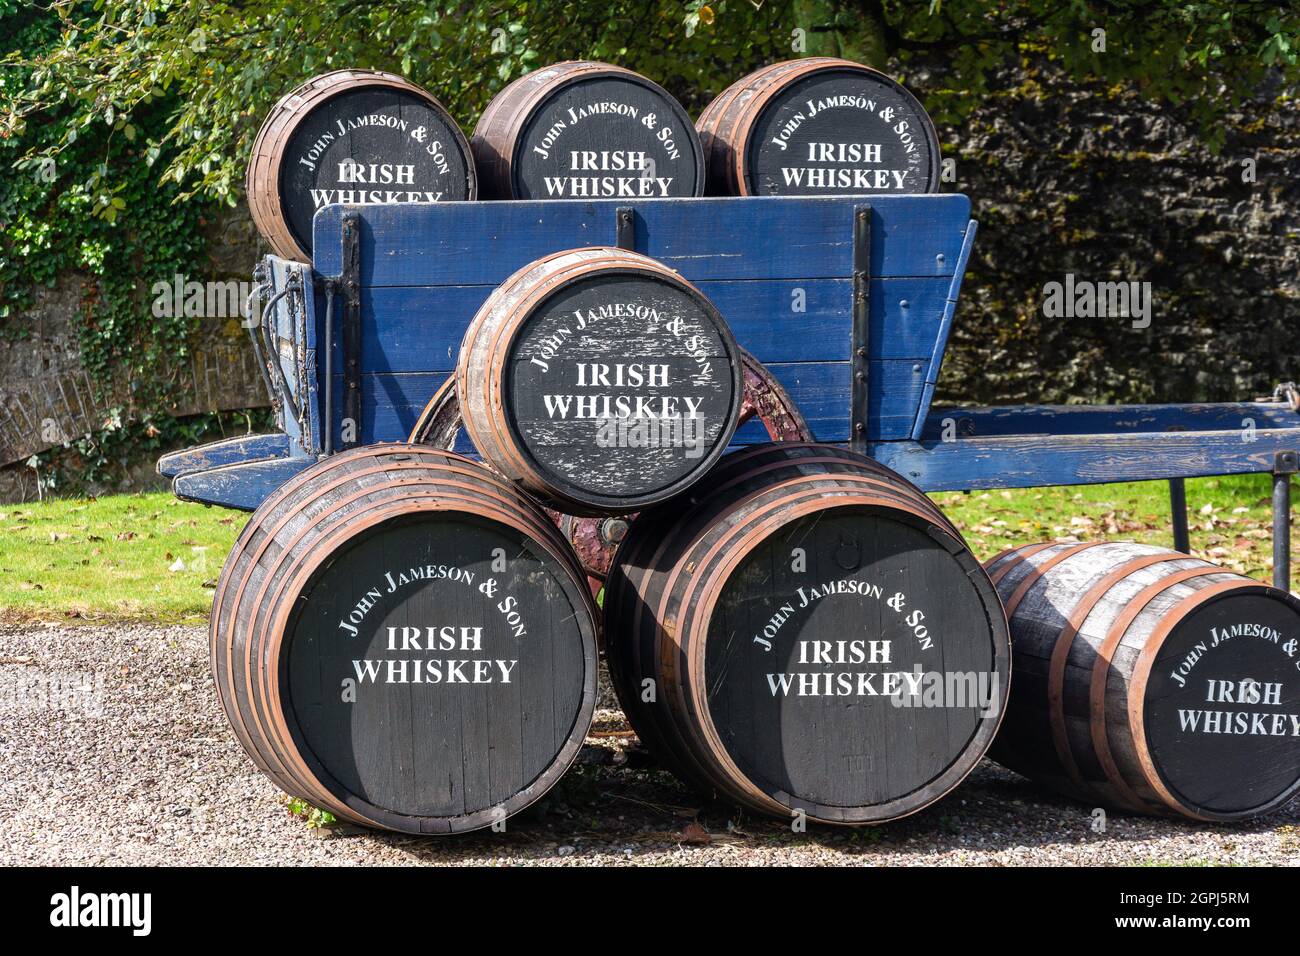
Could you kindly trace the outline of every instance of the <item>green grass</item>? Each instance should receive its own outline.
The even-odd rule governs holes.
[[[54,500],[36,504],[0,506],[0,618],[24,620],[151,621],[162,623],[205,621],[216,582],[226,555],[247,518],[243,513],[177,501],[170,493],[108,496],[90,500]]]
[[[248,516],[242,513],[181,502],[165,492],[84,500],[58,500],[37,504],[0,506],[0,620],[204,622],[225,556]],[[1172,545],[1167,483],[1141,483],[969,493],[940,493],[932,496],[962,530],[975,553],[983,560],[1005,548],[1045,540],[1131,539],[1168,546]],[[1187,487],[1194,553],[1227,567],[1263,580],[1271,577],[1270,478],[1266,475],[1190,480]],[[1300,586],[1300,575],[1293,574],[1293,588]]]
[[[1132,540],[1172,547],[1172,531],[1167,481],[964,493],[940,493],[932,496],[964,533],[970,546],[982,560],[1004,549],[1045,540]],[[1188,480],[1186,489],[1193,554],[1252,577],[1272,579],[1271,500],[1272,477],[1267,475],[1241,475],[1226,477]],[[1293,590],[1300,580],[1293,568]]]

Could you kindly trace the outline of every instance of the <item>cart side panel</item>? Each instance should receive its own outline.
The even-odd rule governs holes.
[[[956,195],[885,198],[676,200],[627,203],[634,211],[634,248],[673,266],[714,301],[743,345],[769,366],[807,417],[819,440],[840,442],[849,440],[853,336],[853,217],[858,206],[869,205],[872,212],[868,436],[875,439],[907,438],[924,414],[923,402],[954,288],[953,278],[968,240],[969,201]],[[589,203],[488,203],[399,206],[326,207],[316,215],[316,270],[323,275],[336,275],[342,266],[341,217],[352,213],[360,217],[361,418],[356,438],[362,443],[405,438],[423,406],[453,369],[465,327],[492,289],[514,271],[541,256],[570,247],[616,243],[618,201]],[[752,422],[736,434],[737,445],[767,440],[762,427]],[[336,326],[333,360],[335,395],[341,394],[343,358]],[[315,337],[323,338],[324,305],[317,296]],[[340,441],[341,403],[334,402],[334,441]]]
[[[266,319],[270,342],[269,351],[263,338],[263,357],[270,367],[272,394],[277,426],[289,437],[292,451],[301,454],[313,453],[318,449],[319,417],[316,407],[318,382],[315,367],[315,322],[306,320],[317,310],[310,266],[268,255],[264,261],[268,284],[270,311]],[[288,399],[283,393],[287,384]]]

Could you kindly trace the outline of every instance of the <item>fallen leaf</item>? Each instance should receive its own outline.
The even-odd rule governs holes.
[[[711,834],[698,822],[692,821],[683,828],[680,834],[680,842],[693,845],[710,845],[713,841]]]

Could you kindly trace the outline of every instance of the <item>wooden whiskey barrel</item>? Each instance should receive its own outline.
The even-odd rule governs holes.
[[[986,564],[1006,605],[1013,638],[1016,688],[991,756],[1008,767],[1077,799],[1118,809],[1218,821],[1241,820],[1282,806],[1300,786],[1300,599],[1188,555],[1148,545],[1116,542],[1038,545],[1008,551]]]
[[[777,379],[756,357],[742,347],[740,354],[743,370],[743,399],[738,420],[738,428],[753,418],[762,425],[771,441],[814,441],[814,435],[803,415]],[[562,532],[573,546],[588,576],[594,593],[601,591],[618,543],[626,531],[628,517],[562,515],[557,513],[555,517]],[[430,444],[453,451],[461,433],[462,423],[453,374],[442,384],[418,416],[407,440],[413,444]]]
[[[920,102],[897,81],[869,67],[838,58],[812,57],[767,65],[732,84],[709,104],[696,122],[707,161],[708,194],[713,195],[807,195],[927,193],[937,191],[941,169],[939,142],[933,125]]]
[[[630,721],[643,742],[684,779],[703,791],[766,814],[848,824],[879,823],[915,812],[948,792],[976,765],[994,736],[1007,690],[1010,652],[1006,622],[994,588],[956,530],[916,488],[873,461],[839,448],[806,442],[754,446],[729,455],[682,500],[641,513],[628,529],[606,583],[603,633],[611,678]]]
[[[705,473],[723,452],[736,428],[743,395],[741,354],[724,320],[698,289],[657,261],[627,250],[600,247],[559,252],[518,270],[485,301],[465,332],[456,373],[457,398],[467,433],[487,463],[568,514],[617,514],[631,512],[679,493]]]
[[[283,485],[255,512],[229,555],[217,588],[210,628],[211,664],[220,702],[245,751],[282,790],[356,823],[411,833],[462,832],[498,823],[544,795],[573,761],[589,728],[596,692],[596,613],[576,557],[541,510],[522,493],[475,462],[439,449],[392,444],[358,448],[324,460]]]
[[[592,61],[567,61],[537,70],[512,82],[492,100],[480,118],[471,140],[485,199],[633,199],[699,196],[704,189],[704,161],[699,139],[687,113],[667,91],[649,79],[625,68]]]
[[[432,95],[398,75],[370,70],[339,70],[317,76],[283,97],[270,112],[254,142],[246,179],[246,191],[254,223],[277,256],[310,262],[312,243],[312,219],[316,210],[330,203],[386,203],[473,200],[477,194],[476,175],[469,146],[457,123]]]

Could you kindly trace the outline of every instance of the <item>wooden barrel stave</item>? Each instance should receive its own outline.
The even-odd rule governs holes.
[[[742,559],[793,521],[870,509],[895,521],[902,515],[918,527],[925,540],[941,542],[944,556],[965,551],[928,501],[909,495],[902,480],[893,480],[873,463],[850,474],[851,452],[785,444],[728,456],[690,497],[692,503],[684,515],[657,509],[638,517],[622,546],[606,589],[606,637],[611,676],[635,728],[649,747],[666,757],[694,786],[765,814],[787,816],[797,808],[815,819],[841,823],[875,822],[914,811],[939,796],[969,770],[991,738],[992,726],[978,727],[973,738],[942,741],[954,758],[938,784],[877,807],[842,805],[848,792],[862,789],[862,774],[843,787],[833,775],[815,785],[826,793],[824,801],[797,794],[813,776],[791,777],[789,787],[770,775],[757,784],[745,750],[727,744],[739,724],[767,727],[765,740],[775,740],[780,728],[757,716],[733,720],[721,695],[711,698],[706,678],[711,666],[732,667],[718,651],[710,658],[709,626]],[[991,585],[984,579],[982,597],[992,633],[1002,633],[1001,667],[1004,677],[1008,651],[1002,617]],[[751,476],[750,467],[772,465],[773,447],[791,455],[786,471],[768,468]],[[650,704],[633,693],[646,678],[656,681],[658,699]],[[909,753],[892,754],[891,772],[903,774]],[[976,561],[966,554],[965,565],[976,579],[983,578]],[[777,755],[774,766],[798,757],[785,753]],[[732,701],[745,700],[744,685]],[[727,730],[714,723],[720,714]]]
[[[835,58],[822,57],[787,61],[759,68],[734,83],[708,105],[697,123],[708,161],[708,190],[711,195],[751,195],[743,169],[744,142],[747,138],[742,122],[753,117],[752,104],[770,90],[774,92],[793,75],[801,70],[811,70],[841,62]]]
[[[745,500],[742,506],[726,513],[726,520],[715,520],[706,533],[690,543],[665,584],[655,618],[660,621],[674,622],[676,633],[687,633],[707,616],[693,598],[701,591],[708,596],[721,585],[727,554],[734,553],[745,540],[777,526],[809,505],[825,509],[827,501],[841,498],[853,504],[880,500],[869,495],[860,496],[825,482],[806,482],[801,494],[791,483],[781,482]],[[788,814],[791,807],[813,809],[815,818],[840,822],[835,807],[806,804],[784,789],[766,790],[746,785],[748,773],[737,761],[729,757],[717,731],[712,727],[711,710],[698,693],[699,682],[686,676],[699,665],[698,640],[689,645],[656,632],[658,670],[673,692],[665,696],[676,725],[690,728],[693,732],[686,739],[697,759],[708,768],[707,773],[729,799],[770,814]],[[695,584],[707,569],[709,583],[701,588]]]
[[[373,493],[385,491],[389,485],[375,485],[372,480],[375,470],[352,472],[357,483],[370,486],[355,491],[341,461],[332,470],[346,473],[322,487],[304,482],[306,490],[316,492],[312,499],[285,502],[282,518],[262,536],[262,541],[242,575],[235,597],[236,602],[250,594],[254,617],[248,624],[253,633],[262,634],[263,616],[275,606],[269,595],[279,593],[291,568],[287,562],[307,533],[363,515],[374,509]],[[239,726],[263,759],[274,766],[277,774],[293,782],[283,787],[291,792],[305,792],[311,785],[273,750],[268,751],[265,743],[272,733],[274,717],[266,707],[267,673],[255,665],[264,649],[252,642],[245,643],[243,656],[234,656],[234,641],[227,646],[231,668],[227,684]],[[341,486],[349,487],[350,495],[335,502],[330,493]]]
[[[1075,798],[1121,809],[1210,820],[1242,819],[1273,808],[1300,785],[1300,745],[1278,747],[1295,765],[1274,767],[1247,744],[1198,759],[1206,746],[1194,732],[1170,733],[1170,698],[1181,704],[1177,719],[1197,713],[1195,696],[1146,695],[1147,682],[1163,680],[1153,662],[1162,654],[1184,651],[1207,615],[1227,613],[1273,615],[1291,626],[1300,626],[1300,601],[1196,558],[1156,547],[1120,542],[1085,547],[1055,546],[1000,557],[989,563],[1008,608],[1014,638],[1017,687],[1008,708],[1008,717],[989,756]],[[1244,644],[1224,645],[1236,648],[1208,667],[1239,668]],[[1064,550],[1070,553],[1025,585],[1028,568],[1045,566]],[[1213,778],[1213,763],[1235,760],[1238,771]],[[1265,656],[1253,663],[1264,670],[1278,670]],[[1023,592],[1016,607],[1010,601],[1016,591]],[[1180,787],[1196,791],[1191,798]],[[1258,790],[1260,803],[1250,803]]]
[[[1104,593],[1122,601],[1162,575],[1142,564],[1156,558],[1161,563],[1169,561],[1168,553],[1156,547],[1123,544],[1108,546],[1109,559],[1103,565],[1090,560],[1088,552],[1092,546],[1061,544],[1030,554],[1022,568],[1008,572],[998,586],[1007,599],[1009,617],[1016,622],[1015,656],[1018,692],[1009,703],[1009,714],[1023,701],[1036,708],[1041,700],[1055,703],[1072,683],[1064,678],[1064,667],[1073,667],[1089,678],[1096,663],[1097,649],[1105,639],[1108,622],[1089,599],[1102,597],[1094,590],[1102,584]],[[1038,773],[1046,773],[1049,766],[1057,775],[1056,786],[1097,799],[1099,791],[1106,791],[1120,803],[1131,802],[1101,771],[1101,765],[1087,747],[1077,751],[1063,745],[1068,718],[1082,719],[1084,727],[1068,734],[1070,738],[1091,738],[1087,691],[1080,700],[1075,694],[1068,696],[1076,705],[1065,710],[1040,708],[1047,717],[1042,729],[1054,758],[1037,762]],[[1046,682],[1040,687],[1028,680],[1022,687],[1020,681],[1028,661],[1040,662]],[[1029,583],[1043,590],[1037,618],[1023,602]],[[1017,750],[1015,760],[1033,760],[1038,739],[1032,744]],[[1044,585],[1042,577],[1029,581],[1040,568],[1054,573]],[[999,760],[1003,743],[1000,738],[989,754]],[[1111,583],[1116,566],[1127,573]],[[1075,640],[1057,640],[1073,628]],[[1008,731],[1021,721],[1007,720]]]
[[[276,254],[284,258],[311,261],[310,213],[298,208],[304,188],[337,186],[364,187],[370,178],[368,169],[346,182],[328,176],[326,166],[350,159],[364,166],[378,162],[374,186],[383,186],[382,193],[442,192],[444,200],[473,200],[477,194],[477,180],[470,146],[453,118],[431,94],[400,76],[387,72],[350,69],[320,74],[282,97],[266,118],[255,139],[246,174],[245,187],[251,213],[258,230]],[[295,161],[291,152],[301,145],[295,135],[329,110],[346,104],[349,112],[372,110],[406,124],[397,137],[369,131],[360,135],[356,126],[324,143],[319,140],[304,144],[311,152]],[[340,150],[343,135],[365,137],[349,141],[346,156]],[[302,180],[304,160],[312,163],[314,176]],[[440,144],[439,159],[428,153],[434,142]],[[441,161],[447,168],[445,172],[434,167]],[[424,163],[416,177],[416,163]],[[386,159],[390,168],[382,169]]]
[[[737,763],[727,759],[719,735],[702,721],[708,709],[700,698],[697,682],[688,686],[680,677],[698,660],[698,652],[690,655],[690,648],[674,642],[659,640],[661,672],[678,678],[670,683],[677,693],[668,697],[669,708],[677,710],[677,719],[698,730],[693,740],[697,752],[711,758],[713,774],[726,783],[731,800],[749,803],[771,814],[790,809],[782,801],[794,803],[795,808],[812,809],[816,818],[836,822],[845,822],[838,808],[822,802],[805,805],[784,788],[767,794],[754,788],[734,786],[735,779],[746,771]],[[735,550],[742,541],[765,531],[771,531],[790,517],[807,511],[828,509],[827,500],[844,499],[845,504],[869,504],[886,503],[900,510],[906,506],[882,497],[857,495],[820,485],[799,496],[792,495],[793,489],[784,487],[753,500],[746,515],[742,512],[733,515],[734,524],[723,532],[710,532],[688,554],[687,565],[710,566]],[[677,574],[668,583],[658,616],[660,620],[676,620],[678,629],[689,629],[703,613],[687,597],[695,592],[689,575]],[[720,586],[723,572],[714,569],[709,590]]]
[[[258,548],[257,561],[247,569],[235,600],[251,595],[253,614],[249,629],[262,636],[291,576],[301,568],[304,557],[298,550],[310,534],[314,548],[347,530],[350,523],[371,518],[378,508],[391,509],[391,504],[383,495],[400,482],[384,470],[367,469],[346,474],[316,490],[314,499],[298,503],[298,509],[288,513],[263,538],[263,546]],[[245,727],[256,727],[254,740],[265,741],[273,732],[274,717],[266,704],[270,691],[268,670],[257,666],[265,647],[249,642],[242,658],[235,657],[230,686],[235,699],[245,714]],[[435,491],[403,496],[402,505],[429,499],[472,506],[492,505],[493,498],[455,495],[458,488],[440,484]],[[348,492],[344,498],[334,497],[340,487]],[[441,477],[424,473],[426,479]],[[294,773],[282,767],[280,773]]]
[[[904,510],[907,506],[884,496],[872,496],[862,499],[840,492],[828,492],[824,489],[817,489],[802,497],[796,498],[785,498],[784,509],[792,509],[796,512],[820,510],[826,508],[826,499],[834,499],[842,496],[848,501],[884,504],[897,511]],[[720,553],[727,551],[742,536],[738,532],[730,538],[720,540],[710,545],[706,556],[716,560]],[[819,816],[841,822],[851,819],[847,816],[837,816],[830,807],[820,807]],[[702,709],[697,693],[692,702],[697,713]],[[778,802],[784,799],[792,799],[788,793],[783,792],[777,796]],[[716,734],[710,734],[712,747],[717,747]],[[785,520],[786,514],[780,517]],[[679,607],[685,609],[679,602]]]
[[[212,622],[214,673],[223,705],[241,741],[257,763],[282,788],[355,822],[412,832],[452,832],[484,826],[527,805],[554,782],[577,753],[595,702],[595,614],[576,559],[542,512],[519,493],[472,462],[444,452],[400,446],[373,446],[337,456],[299,476],[249,522],[252,527],[229,561]],[[559,621],[547,621],[558,648],[540,661],[553,663],[558,672],[531,675],[545,685],[563,678],[574,706],[573,724],[557,753],[546,751],[544,740],[518,740],[518,726],[496,737],[484,699],[466,701],[474,734],[491,734],[493,749],[508,769],[510,752],[549,762],[533,781],[516,780],[503,770],[494,781],[483,763],[456,753],[455,764],[464,770],[463,813],[387,812],[346,789],[315,754],[285,708],[283,682],[293,654],[285,636],[303,610],[302,592],[318,567],[341,560],[339,548],[367,546],[359,534],[370,527],[388,536],[377,540],[384,548],[400,522],[435,515],[461,521],[464,514],[488,528],[513,529],[543,557],[538,567],[559,578],[565,598],[579,609],[571,627],[582,633],[560,640]],[[421,800],[452,799],[429,781],[407,788]],[[494,698],[494,707],[509,706],[523,691],[508,684]],[[554,717],[536,725],[563,725],[559,703]],[[420,743],[425,762],[440,756]],[[467,807],[471,791],[484,806]]]
[[[394,513],[395,515],[395,512],[390,509],[389,511]],[[443,498],[443,501],[446,501],[446,498]]]
[[[869,194],[883,192],[935,192],[939,184],[940,150],[934,127],[917,98],[888,76],[858,63],[831,57],[810,57],[771,64],[746,75],[718,95],[696,121],[708,164],[708,191],[709,195],[833,194]],[[873,132],[841,119],[828,128],[825,119],[814,122],[817,112],[790,105],[806,101],[830,102],[826,96],[813,91],[813,86],[830,84],[836,78],[843,89],[870,91],[870,113],[882,110],[877,101],[893,107],[896,144],[886,139],[879,143],[864,142]],[[828,162],[827,173],[845,174],[844,181],[815,186],[779,182],[768,157],[792,158],[797,155],[812,165],[795,171],[802,176]],[[881,152],[878,159],[827,158],[810,155],[814,149],[828,149],[836,158],[844,148],[866,151],[873,146]],[[883,162],[902,164],[900,170],[884,169],[884,180],[870,175],[875,169],[853,167],[877,166]],[[795,111],[780,121],[786,107]],[[913,154],[920,158],[913,164],[906,158]]]
[[[704,191],[704,159],[696,130],[685,111],[667,91],[649,79],[623,67],[592,61],[565,61],[520,76],[494,97],[482,114],[471,139],[484,199],[571,199],[620,198],[619,190],[597,195],[563,193],[572,189],[575,170],[564,163],[563,154],[585,151],[639,154],[655,164],[654,178],[670,178],[666,192],[654,183],[649,195],[626,195],[627,199],[698,196]],[[591,96],[610,104],[637,109],[635,117],[617,113],[602,121],[594,114],[575,121],[566,108],[586,105],[576,91],[592,89]],[[583,179],[629,181],[653,178],[641,176],[577,177]],[[672,151],[659,136],[666,130],[671,131]],[[657,115],[653,127],[644,122],[651,112]],[[628,169],[606,169],[602,172],[624,172]]]
[[[490,296],[467,327],[456,372],[457,399],[466,431],[486,463],[564,512],[579,515],[626,514],[684,491],[720,457],[736,428],[743,399],[743,372],[740,351],[723,319],[696,288],[657,261],[620,248],[596,247],[556,253],[520,269]],[[643,421],[639,418],[580,416],[580,405],[550,406],[553,390],[557,401],[656,402],[682,409],[691,401],[698,402],[698,455],[684,439],[689,416],[679,410],[680,443],[610,445],[601,441],[602,423]],[[615,367],[640,367],[642,380],[621,386],[620,394],[584,377]],[[599,318],[575,335],[573,313],[608,308],[629,310]],[[662,372],[663,380],[645,379],[654,369]],[[644,322],[630,310],[650,310]],[[549,420],[559,408],[560,421]]]

